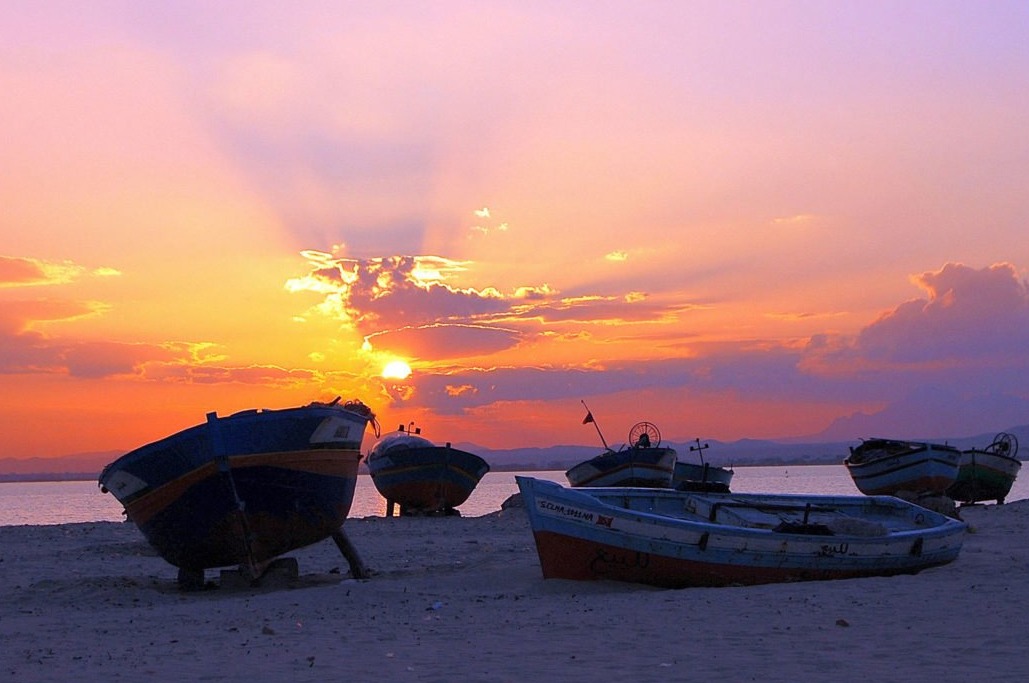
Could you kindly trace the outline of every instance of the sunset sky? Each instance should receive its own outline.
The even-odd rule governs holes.
[[[621,443],[636,420],[655,422],[666,440],[965,436],[1029,424],[1029,3],[994,1],[513,2],[13,1],[0,10],[0,457],[52,456],[135,447],[203,420],[205,412],[293,406],[340,396],[370,403],[386,430],[414,420],[429,438],[501,448],[600,443],[592,426],[582,424],[587,402],[609,442]],[[382,377],[395,360],[412,368],[408,377]]]

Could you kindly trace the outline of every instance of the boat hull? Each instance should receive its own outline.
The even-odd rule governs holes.
[[[862,454],[858,449],[844,462],[858,490],[867,495],[894,495],[904,492],[920,495],[943,495],[957,478],[961,452],[953,447],[935,444],[900,442],[884,442],[886,446],[866,459],[858,459]],[[879,442],[868,441],[865,445]]]
[[[101,487],[114,495],[157,552],[172,565],[191,570],[238,565],[256,569],[281,554],[323,540],[339,530],[349,512],[356,486],[361,440],[370,415],[333,404],[316,404],[285,410],[246,411],[222,418],[210,413],[206,422],[132,451],[107,466],[100,477]]]
[[[670,588],[739,585],[910,574],[955,560],[960,550],[965,527],[964,523],[891,497],[831,496],[771,496],[630,489],[571,489],[537,479],[518,476],[517,481],[526,505],[544,578],[627,581]]]
[[[572,487],[643,487],[666,488],[671,487],[677,455],[674,449],[662,447],[638,448],[634,447],[616,451],[609,451],[581,463],[566,471],[566,477]]]
[[[383,498],[400,506],[401,514],[424,514],[453,511],[467,500],[489,468],[485,460],[474,454],[447,446],[424,446],[393,449],[368,459],[367,464],[374,485]]]
[[[694,491],[728,492],[734,472],[730,469],[712,466],[708,464],[699,465],[680,461],[675,464],[673,476],[672,487],[679,490]]]
[[[956,480],[947,490],[947,495],[956,501],[967,503],[974,503],[992,500],[1003,503],[1011,488],[1021,467],[1021,462],[1014,458],[985,451],[972,449],[963,451]]]

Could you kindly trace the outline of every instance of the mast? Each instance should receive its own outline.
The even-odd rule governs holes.
[[[587,405],[586,405],[584,400],[580,400],[587,409],[587,415],[583,420],[583,424],[592,423],[594,426],[604,446],[605,450],[611,450],[603,436],[596,421]]]

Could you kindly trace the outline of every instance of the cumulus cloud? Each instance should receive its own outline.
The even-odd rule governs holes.
[[[905,301],[884,313],[854,336],[816,335],[810,340],[803,364],[809,371],[828,374],[886,371],[940,371],[964,367],[1009,366],[1023,367],[1026,363],[1025,349],[1029,346],[1029,290],[1012,264],[1002,263],[979,269],[949,262],[938,270],[925,272],[912,277],[912,283],[924,290],[926,296]]]
[[[935,381],[966,401],[987,392],[1019,392],[1015,381],[1029,370],[1024,350],[1029,344],[1029,294],[1014,265],[1001,263],[978,270],[955,262],[911,278],[925,296],[898,304],[854,334],[817,334],[805,345],[795,340],[756,340],[700,344],[683,339],[681,330],[664,344],[678,340],[683,351],[661,358],[607,359],[589,350],[577,364],[462,365],[461,359],[485,359],[509,349],[572,335],[589,342],[590,325],[605,329],[608,338],[651,345],[661,336],[654,324],[675,322],[704,304],[657,300],[643,292],[565,296],[546,285],[527,286],[506,294],[492,288],[457,287],[454,281],[475,279],[475,264],[436,257],[397,257],[360,260],[323,256],[311,260],[310,289],[335,302],[335,314],[362,333],[369,347],[431,361],[386,394],[394,401],[452,414],[515,401],[551,401],[623,392],[654,391],[709,398],[733,395],[739,400],[853,407],[854,413],[902,400],[910,391]],[[616,338],[609,331],[622,327]]]
[[[451,366],[423,370],[411,378],[411,402],[445,413],[460,413],[510,401],[555,401],[628,392],[661,391],[720,400],[730,394],[743,401],[775,401],[790,404],[853,406],[854,415],[876,410],[882,423],[892,425],[909,438],[944,433],[961,434],[1011,425],[993,425],[992,420],[1011,417],[1012,411],[973,409],[978,403],[997,405],[997,396],[1006,396],[1008,406],[1025,403],[1024,379],[1029,369],[1024,350],[1029,342],[1029,313],[1026,286],[1010,263],[978,269],[948,263],[939,270],[918,274],[912,281],[926,292],[925,298],[901,303],[853,335],[818,335],[806,346],[771,340],[690,346],[690,356],[655,360],[611,360],[579,365],[476,367]],[[857,438],[850,428],[857,423],[843,419],[825,429],[827,438]],[[581,302],[548,302],[543,308],[552,314],[565,310],[570,319],[577,303],[595,306],[598,302],[586,298]],[[933,407],[941,403],[950,407],[944,412]],[[604,299],[604,303],[617,309],[617,302]],[[927,402],[926,392],[938,398]]]
[[[488,323],[490,319],[507,311],[511,305],[507,298],[494,288],[487,287],[480,289],[458,287],[451,282],[468,268],[468,263],[437,256],[399,256],[365,259],[339,258],[325,252],[309,251],[304,253],[312,267],[310,274],[287,281],[286,288],[291,292],[312,291],[325,297],[311,311],[337,318],[363,335],[366,349],[386,350],[412,358],[426,357],[443,358],[492,352],[513,346],[518,340],[518,332]]]
[[[1029,291],[1012,264],[1002,263],[977,270],[961,264],[949,263],[942,268],[915,276],[911,280],[926,292],[926,297],[905,302],[885,314],[861,331],[851,351],[859,358],[893,364],[950,363],[977,361],[998,361],[1013,357],[1023,358],[1029,345]]]
[[[474,277],[474,264],[435,256],[399,256],[364,259],[343,258],[318,251],[303,252],[312,268],[308,274],[288,280],[285,287],[292,292],[313,292],[324,297],[310,311],[337,318],[363,335],[367,348],[386,350],[409,357],[442,360],[496,353],[513,347],[555,325],[655,323],[675,321],[691,304],[651,302],[645,292],[631,292],[620,295],[564,297],[547,284],[521,286],[506,294],[493,287],[459,287],[452,283],[460,277]]]
[[[465,269],[465,263],[435,256],[400,256],[366,259],[336,258],[324,253],[311,251],[303,253],[316,268],[306,276],[289,280],[285,286],[291,291],[312,291],[338,299],[337,315],[366,335],[389,328],[413,324],[425,324],[445,319],[464,319],[503,310],[505,306],[499,293],[493,289],[458,288],[448,283],[451,278]]]

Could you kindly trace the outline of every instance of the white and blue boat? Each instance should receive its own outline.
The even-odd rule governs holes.
[[[844,462],[857,488],[866,495],[909,495],[917,497],[944,495],[957,478],[961,459],[961,450],[946,444],[880,438],[866,439],[858,446],[850,448],[850,454]]]
[[[629,444],[616,451],[609,447],[597,428],[605,447],[604,452],[572,467],[565,472],[569,484],[574,487],[671,487],[677,458],[676,450],[661,444],[660,432],[651,422],[639,422],[629,431]],[[596,423],[591,411],[584,422]]]
[[[399,505],[400,515],[459,515],[457,508],[467,500],[482,478],[490,469],[489,464],[482,458],[472,453],[454,447],[448,442],[440,446],[421,436],[421,430],[410,424],[406,428],[402,424],[397,431],[384,436],[374,446],[365,461],[375,487],[387,503],[387,515],[391,514],[393,504]]]
[[[695,492],[648,488],[569,488],[550,481],[519,476],[517,482],[527,510],[544,578],[551,579],[630,581],[664,587],[721,586],[911,574],[953,561],[959,554],[966,527],[963,522],[893,497],[749,494]]]

